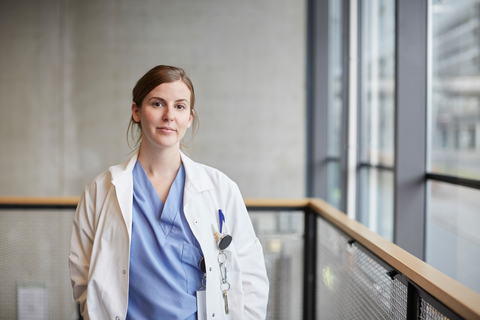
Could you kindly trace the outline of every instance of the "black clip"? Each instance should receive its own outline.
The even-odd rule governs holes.
[[[393,280],[395,280],[395,276],[399,274],[396,270],[391,270],[387,272],[387,275]]]
[[[222,234],[218,236],[220,237],[219,238],[218,243],[217,245],[219,249],[223,251],[224,250],[227,248],[228,248],[232,241],[232,236],[228,234]]]
[[[354,239],[352,239],[346,242],[351,246],[353,245],[354,242],[355,244],[356,240]]]
[[[199,267],[202,272],[206,273],[206,265],[204,257],[202,257],[199,262]]]

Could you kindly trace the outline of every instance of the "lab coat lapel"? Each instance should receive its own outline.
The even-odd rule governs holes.
[[[111,167],[109,170],[111,174],[112,178],[112,183],[115,187],[116,196],[124,219],[125,224],[127,228],[130,239],[131,237],[132,215],[133,191],[133,179],[132,172],[138,157],[138,150],[130,160],[121,165]]]
[[[130,237],[131,237],[132,212],[133,194],[133,181],[132,172],[138,157],[138,150],[132,157],[131,159],[123,164],[111,167],[109,171],[112,177],[112,183],[115,187],[116,196]],[[200,164],[194,162],[183,153],[181,151],[181,156],[185,171],[184,204],[183,202],[184,207],[195,195],[201,192],[214,189],[214,187],[210,178]]]
[[[186,179],[185,177],[184,198],[184,206],[198,193],[209,190],[214,189],[213,183],[201,165],[193,161],[183,153],[181,152],[182,161],[184,165]]]

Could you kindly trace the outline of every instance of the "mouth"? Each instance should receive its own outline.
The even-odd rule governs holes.
[[[157,130],[167,133],[171,133],[176,132],[176,129],[170,127],[164,126],[160,127],[157,127]]]

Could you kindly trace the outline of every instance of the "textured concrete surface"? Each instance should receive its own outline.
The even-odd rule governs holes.
[[[21,1],[5,0],[0,3],[0,143],[2,155],[0,159],[0,194],[37,196],[78,195],[88,182],[111,165],[125,161],[129,157],[125,134],[130,112],[131,91],[137,79],[150,68],[158,64],[170,64],[183,67],[193,80],[197,95],[197,110],[200,117],[200,130],[189,153],[196,160],[218,168],[235,180],[246,197],[302,197],[305,190],[305,46],[306,10],[304,1],[252,1],[187,1]]]
[[[169,64],[183,67],[191,77],[197,93],[196,107],[200,118],[200,129],[189,152],[193,159],[220,169],[237,182],[245,197],[303,197],[305,192],[305,108],[306,6],[304,0],[224,0],[178,1],[90,0],[85,1],[47,0],[1,0],[0,9],[0,196],[58,196],[79,195],[87,183],[110,166],[129,159],[125,134],[130,115],[131,91],[138,78],[156,64]],[[0,300],[0,319],[16,319],[16,292],[18,285],[41,285],[48,289],[51,319],[72,319],[76,316],[68,277],[67,258],[72,212],[39,211],[4,211],[0,217],[0,273],[3,279]]]

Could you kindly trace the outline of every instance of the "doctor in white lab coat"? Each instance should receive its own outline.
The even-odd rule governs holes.
[[[87,185],[76,210],[73,225],[69,261],[74,300],[79,303],[83,319],[100,320],[110,319],[114,320],[127,319],[129,311],[130,261],[132,235],[133,189],[134,179],[132,173],[137,162],[141,164],[161,200],[164,204],[180,167],[184,168],[185,176],[183,194],[183,213],[189,228],[200,246],[206,266],[206,319],[265,319],[268,296],[268,284],[262,248],[255,234],[238,186],[220,171],[193,161],[180,151],[180,144],[186,130],[190,127],[195,118],[193,85],[182,69],[168,66],[158,66],[147,72],[138,82],[133,92],[132,125],[137,125],[141,134],[139,149],[127,163],[112,167]],[[226,255],[226,276],[220,272],[219,258],[221,254],[215,234],[220,234],[220,223],[223,227],[222,233],[232,235],[232,243],[223,251]],[[225,280],[227,280],[229,289],[225,298]],[[224,214],[224,221],[220,218],[219,209]],[[189,259],[188,250],[182,259]],[[169,287],[161,288],[168,293]],[[144,315],[144,319],[149,319],[149,315]],[[153,285],[157,279],[151,279]],[[159,301],[159,309],[163,307]]]

